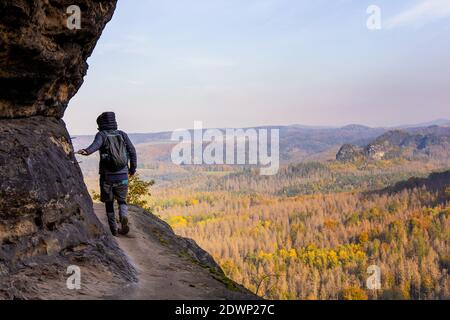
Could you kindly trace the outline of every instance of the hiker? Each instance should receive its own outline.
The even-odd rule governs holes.
[[[135,149],[127,134],[120,130],[119,131],[114,112],[103,112],[97,119],[98,131],[93,142],[88,148],[79,150],[77,153],[81,155],[87,156],[99,150],[100,154],[99,174],[100,174],[100,194],[101,201],[105,203],[108,222],[111,232],[116,237],[118,233],[126,235],[129,231],[128,218],[128,207],[126,202],[128,191],[128,175],[132,176],[135,174],[137,165],[137,157]],[[119,220],[122,228],[118,229],[115,216],[114,207],[114,199],[117,200],[119,207]]]

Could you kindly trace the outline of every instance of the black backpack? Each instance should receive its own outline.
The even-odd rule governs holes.
[[[108,171],[115,172],[120,171],[128,165],[128,158],[127,153],[126,144],[122,135],[117,130],[112,132],[104,132],[104,139],[102,157],[101,155],[103,164]]]

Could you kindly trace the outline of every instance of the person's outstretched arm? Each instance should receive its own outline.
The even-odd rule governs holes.
[[[103,144],[103,137],[100,133],[97,133],[92,144],[88,147],[86,149],[82,149],[77,152],[79,154],[87,156],[99,150]]]
[[[125,141],[127,150],[130,160],[130,164],[129,173],[130,175],[134,175],[136,171],[137,167],[137,154],[134,146],[128,136],[125,132],[123,132],[123,136]]]

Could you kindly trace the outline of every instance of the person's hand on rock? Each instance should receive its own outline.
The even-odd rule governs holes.
[[[77,154],[87,156],[88,154],[86,150],[82,149],[76,152]]]

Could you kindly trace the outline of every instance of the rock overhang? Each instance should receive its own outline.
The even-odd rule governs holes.
[[[0,118],[16,118],[29,117],[38,115],[62,118],[69,101],[75,95],[82,84],[88,68],[87,59],[91,55],[98,40],[107,22],[111,19],[116,6],[117,0],[77,0],[76,4],[80,9],[81,29],[70,29],[66,21],[71,17],[67,10],[74,2],[70,0],[40,0],[36,1],[16,0],[3,0],[0,4]]]

